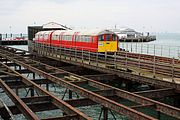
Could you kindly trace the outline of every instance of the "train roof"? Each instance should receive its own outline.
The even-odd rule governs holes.
[[[35,34],[48,34],[54,31],[40,31]]]
[[[62,35],[72,35],[76,33],[78,33],[78,35],[88,35],[95,36],[105,34],[115,34],[115,33],[109,30],[105,29],[92,29],[90,30],[57,30],[52,33],[54,34],[58,34],[58,35],[62,33],[63,31],[64,34]]]

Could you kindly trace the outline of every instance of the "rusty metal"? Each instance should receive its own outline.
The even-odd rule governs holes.
[[[0,114],[1,118],[7,120],[14,120],[14,118],[12,114],[12,113],[4,102],[0,99],[0,112],[1,110]]]
[[[78,86],[61,79],[43,71],[32,66],[24,63],[25,61],[26,63],[27,59],[23,59],[19,57],[14,55],[10,57],[6,54],[6,56],[1,55],[4,57],[9,59],[10,60],[14,61],[16,64],[21,65],[26,68],[35,72],[40,75],[52,81],[65,87],[70,89],[71,90],[75,91],[81,95],[90,99],[108,108],[117,112],[118,113],[123,114],[128,116],[126,117],[137,119],[156,119],[154,118],[153,118],[130,108],[116,102],[99,95],[95,93],[82,88]],[[58,69],[51,67],[47,65],[44,64],[40,66],[46,66],[46,67],[57,71],[59,70]],[[34,63],[29,59],[28,59],[28,63]],[[50,100],[54,103],[56,103],[56,101]],[[41,64],[42,63],[37,63],[36,61],[36,64]],[[58,71],[63,71],[64,70],[60,70]],[[99,86],[98,83],[97,85]],[[26,80],[25,82],[27,82]]]
[[[72,107],[71,106],[60,99],[56,98],[56,97],[45,90],[43,89],[39,86],[33,82],[27,79],[23,76],[17,72],[11,69],[7,66],[5,64],[1,63],[1,67],[2,66],[6,68],[12,72],[13,72],[19,76],[21,76],[21,78],[22,82],[26,84],[27,85],[33,86],[33,88],[37,90],[41,95],[47,95],[49,98],[51,102],[51,103],[60,108],[68,114],[74,114],[78,115],[78,119],[82,119],[83,120],[85,119],[88,120],[92,119],[88,117],[84,114]],[[14,102],[15,103],[16,103],[23,114],[29,119],[38,119],[36,115],[26,106],[28,105],[25,105],[23,101],[17,96],[12,91],[2,80],[0,80],[0,84],[1,86],[11,98]]]
[[[0,78],[0,85],[3,89],[5,92],[6,90],[6,92],[11,99],[16,104],[19,109],[26,117],[28,119],[38,120],[38,118],[28,107],[17,95],[12,91],[14,90],[11,90]]]
[[[59,51],[56,51],[56,48],[54,51],[50,50],[52,51],[47,50],[50,48],[48,47],[44,47],[43,51],[41,51],[41,47],[38,46],[37,49],[35,49],[36,47],[35,45],[33,50],[37,50],[37,53],[34,54],[38,54],[41,55],[58,60],[60,60],[67,63],[67,62],[73,64],[96,70],[103,72],[106,72],[111,74],[115,74],[122,78],[138,82],[150,85],[161,87],[166,87],[173,88],[179,91],[180,89],[180,85],[175,83],[170,82],[172,81],[167,81],[155,78],[153,78],[145,76],[141,76],[134,74],[122,71],[122,70],[113,69],[101,67],[99,65],[102,61],[103,64],[103,62],[104,61],[96,59],[98,58],[97,55],[95,57],[97,58],[91,59],[93,63],[93,60],[96,64],[97,65],[89,64],[85,64],[85,62],[78,62],[76,56],[76,60],[73,61],[73,59],[69,59],[66,57],[62,57],[62,56],[59,58],[56,56],[59,55]],[[164,73],[166,72],[161,70],[165,70],[166,70],[170,76],[171,72],[171,69],[168,65],[167,67],[167,70],[162,68],[158,68],[160,70],[159,73]],[[63,55],[66,56],[70,57],[73,56],[66,53],[66,54]],[[178,73],[180,72],[176,71],[176,75],[180,74]],[[117,67],[117,65],[112,65],[115,67]],[[147,64],[150,64],[150,62],[147,62]],[[130,64],[131,63],[128,63],[128,67]],[[156,67],[156,72],[158,71],[157,69]],[[111,63],[112,63],[112,61],[108,62]],[[138,63],[136,60],[135,63]],[[168,72],[169,70],[170,68],[170,72]],[[125,52],[128,54],[130,53]],[[96,63],[99,62],[101,62],[100,63]],[[149,68],[151,67],[146,67]],[[131,58],[130,60],[132,60]],[[117,63],[116,61],[115,63]],[[142,61],[141,63],[143,63]],[[137,67],[136,65],[135,67]],[[129,58],[128,59],[129,61]]]
[[[176,111],[172,111],[175,109],[171,107],[169,108],[168,107],[170,107],[165,105],[165,106],[162,104],[158,104],[160,103],[155,102],[155,104],[157,104],[158,111],[159,110],[163,112],[167,112],[165,113],[169,115],[176,116],[176,118],[179,114],[179,110],[177,109],[174,110]],[[126,91],[125,93],[124,91],[125,95],[121,94],[118,94],[119,92],[117,89],[116,92],[117,90],[116,95],[120,95],[120,97],[125,96],[132,100],[135,100],[137,103],[137,101],[138,96],[133,96],[133,94],[132,94],[128,96],[127,95]],[[107,88],[110,89],[106,86],[103,86],[103,88],[101,83],[101,85],[99,84],[96,83],[96,85],[94,82],[90,82],[90,80],[88,80],[88,82],[91,86],[95,86],[99,88],[101,86],[101,89],[105,89]],[[150,100],[150,101],[147,99],[142,99],[146,101],[145,102],[149,101],[149,103],[153,103],[154,104],[154,101]],[[53,79],[58,79],[53,77],[53,76],[46,75]],[[28,67],[32,70],[34,69],[29,67],[31,66],[23,65],[24,66]],[[171,111],[175,112],[173,114],[173,115],[169,112]],[[139,102],[138,103],[143,103],[139,100],[138,99]],[[33,70],[37,72],[39,70],[35,70],[35,69]],[[52,67],[48,66],[47,68],[51,68]],[[168,109],[166,108],[170,109],[169,110],[169,111],[165,109]],[[55,68],[53,68],[51,69],[55,70]],[[44,74],[46,73],[42,73],[40,74]],[[133,97],[137,97],[136,99]],[[19,64],[21,63],[16,62]],[[22,62],[21,65],[23,64]],[[141,98],[140,96],[139,99]],[[62,73],[62,70],[61,71]]]
[[[170,88],[164,88],[164,89],[150,90],[137,92],[133,92],[136,94],[141,95],[145,97],[152,98],[163,98],[167,96],[174,96],[175,94],[175,93],[174,89]]]
[[[117,78],[117,76],[113,74],[99,74],[97,75],[83,75],[84,77],[96,80],[97,81],[103,81],[101,80],[105,81],[108,81],[113,80]]]

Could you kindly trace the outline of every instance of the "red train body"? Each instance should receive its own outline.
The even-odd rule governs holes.
[[[42,44],[49,45],[57,47],[62,47],[75,49],[88,51],[95,52],[116,52],[118,49],[118,36],[114,33],[108,30],[85,30],[81,31],[67,30],[58,30],[54,31],[43,31],[36,33],[34,40],[36,42]]]

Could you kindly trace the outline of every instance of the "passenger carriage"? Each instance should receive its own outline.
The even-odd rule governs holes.
[[[94,30],[65,30],[47,31],[43,31],[36,33],[34,41],[38,43],[49,45],[57,47],[71,48],[74,49],[87,51],[96,52],[116,52],[118,49],[118,36],[113,32],[108,30],[104,30],[96,29]]]

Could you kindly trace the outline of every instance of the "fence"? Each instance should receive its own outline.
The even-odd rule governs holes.
[[[122,43],[119,43],[120,48],[130,52],[137,53],[152,55],[160,56],[165,57],[180,59],[180,46],[176,46],[162,45],[155,44],[141,43],[126,43],[120,42]]]

